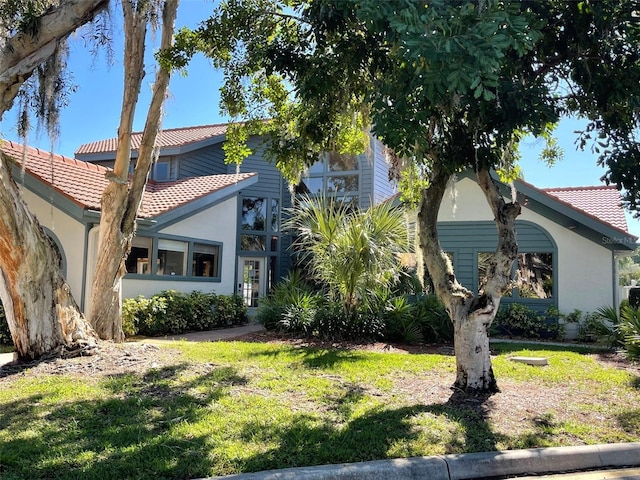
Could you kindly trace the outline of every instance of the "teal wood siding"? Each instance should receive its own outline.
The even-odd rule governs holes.
[[[491,222],[438,222],[438,231],[441,248],[446,252],[451,252],[454,257],[454,269],[459,282],[472,291],[477,292],[478,278],[478,268],[477,257],[479,252],[494,252],[496,248],[498,239],[495,224]],[[551,235],[538,225],[527,221],[516,221],[518,249],[519,253],[553,253],[553,267],[554,289],[552,299],[531,299],[503,297],[502,303],[516,302],[525,304],[536,310],[543,311],[550,305],[557,305],[557,291],[558,277],[557,260],[558,254],[557,247]]]
[[[240,203],[243,197],[260,197],[279,200],[280,224],[282,222],[285,209],[291,207],[291,199],[287,184],[281,175],[276,166],[265,159],[262,153],[262,140],[254,137],[249,140],[248,145],[253,153],[243,161],[240,167],[240,173],[258,172],[258,182],[241,192]],[[287,250],[291,242],[289,236],[283,234],[281,226],[276,234],[279,238],[278,251],[274,252],[267,251],[247,252],[241,250],[240,243],[242,222],[240,217],[237,222],[238,234],[238,251],[241,256],[262,256],[270,258],[276,256],[276,271],[272,273],[276,281],[288,273],[290,266],[290,252]],[[226,173],[236,173],[236,164],[226,165]],[[271,269],[271,264],[269,260],[267,269]],[[238,212],[241,214],[241,207]]]
[[[387,163],[385,156],[385,148],[383,144],[374,138],[372,141],[373,163],[373,176],[372,181],[373,195],[372,197],[375,204],[381,203],[394,195],[397,190],[395,184],[389,180],[389,166]]]
[[[373,152],[368,152],[358,156],[359,172],[359,204],[361,208],[366,209],[370,207],[374,198],[373,186],[374,168],[374,163]]]
[[[228,169],[224,162],[224,152],[222,149],[222,143],[218,143],[207,147],[183,154],[178,157],[178,174],[179,178],[210,175],[217,174],[226,174]]]

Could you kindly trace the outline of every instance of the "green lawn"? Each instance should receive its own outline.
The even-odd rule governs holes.
[[[143,371],[110,375],[34,375],[27,371],[0,377],[0,476],[3,480],[28,479],[182,479],[305,465],[361,461],[396,457],[546,446],[635,441],[640,437],[640,408],[637,401],[640,381],[637,370],[625,371],[602,366],[590,355],[563,350],[526,350],[514,345],[500,344],[493,364],[502,392],[491,397],[467,399],[456,397],[448,388],[454,381],[455,363],[452,356],[315,349],[271,344],[232,342],[202,343],[175,342],[166,345],[176,351],[169,363]],[[533,367],[508,361],[510,355],[545,355],[551,364],[546,367]]]

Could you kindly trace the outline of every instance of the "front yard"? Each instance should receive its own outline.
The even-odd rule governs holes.
[[[640,385],[640,368],[618,357],[558,349],[537,350],[512,344],[497,344],[493,361],[501,392],[488,398],[463,398],[451,391],[456,365],[448,347],[406,350],[398,346],[378,345],[340,349],[271,339],[265,334],[263,341],[201,343],[169,342],[159,346],[134,344],[106,345],[98,356],[0,369],[0,475],[4,480],[54,478],[58,479],[191,478],[296,466],[449,453],[632,441],[640,438],[640,409],[637,402]],[[510,355],[547,356],[550,366],[534,367],[509,361]]]

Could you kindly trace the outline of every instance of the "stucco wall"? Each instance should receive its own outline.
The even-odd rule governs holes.
[[[531,221],[541,226],[550,234],[558,248],[557,270],[554,274],[554,281],[558,283],[558,307],[561,312],[568,313],[575,309],[590,312],[603,305],[614,305],[613,259],[611,251],[532,211],[524,206],[518,219]],[[464,177],[456,184],[455,189],[448,190],[442,203],[438,218],[439,221],[464,221],[493,220],[493,215],[480,188],[473,180]]]
[[[164,290],[172,289],[177,291],[188,292],[195,290],[206,292],[214,291],[218,294],[232,294],[234,290],[236,253],[237,198],[233,196],[225,201],[185,219],[158,231],[159,235],[170,235],[222,243],[221,252],[221,282],[205,281],[171,280],[169,276],[155,279],[147,279],[125,278],[123,282],[123,298],[135,297],[139,295],[150,296]]]
[[[30,210],[42,225],[50,230],[61,243],[66,261],[66,278],[76,302],[81,303],[82,277],[84,262],[84,247],[85,229],[84,225],[70,217],[40,197],[23,188],[23,196]]]

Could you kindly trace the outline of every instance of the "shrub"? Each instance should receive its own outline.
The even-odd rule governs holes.
[[[588,313],[580,327],[578,338],[582,342],[599,341],[606,343],[611,348],[621,343],[621,339],[618,330],[619,319],[616,310],[610,306],[604,306],[599,308],[594,312]]]
[[[628,356],[633,359],[637,359],[640,358],[640,308],[635,308],[628,306],[621,310],[620,316],[619,331]]]
[[[454,335],[453,324],[444,306],[435,294],[429,294],[418,297],[414,306],[414,316],[421,321],[422,333],[424,341],[434,343],[453,340]]]
[[[530,308],[524,305],[517,303],[512,303],[499,311],[492,325],[492,334],[513,337],[518,337],[538,339],[555,339],[559,337],[562,331],[555,318],[550,315],[541,315]]]
[[[213,293],[204,293],[197,291],[187,294],[169,290],[147,299],[141,296],[134,299],[126,299],[123,303],[123,329],[128,336],[138,334],[152,336],[183,333],[189,331],[198,331],[227,326],[246,324],[248,320],[247,309],[239,295],[217,295]]]
[[[2,304],[0,304],[0,345],[4,345],[9,346],[13,345],[12,339],[6,319],[4,311]]]

